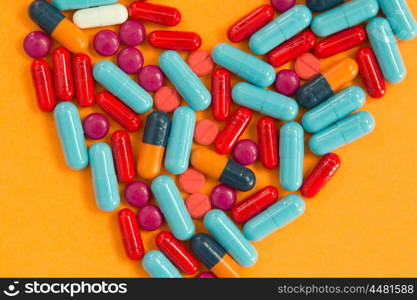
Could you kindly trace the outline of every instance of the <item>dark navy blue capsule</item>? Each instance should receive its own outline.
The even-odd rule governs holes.
[[[170,124],[171,124],[171,120],[167,113],[157,110],[148,115],[147,120],[144,131],[143,139],[143,143],[149,144],[153,145],[166,147],[169,134]]]
[[[249,191],[254,187],[256,180],[254,173],[249,169],[244,167],[236,162],[232,160],[228,160],[228,161],[219,179],[222,182],[233,188],[237,189],[241,191]]]
[[[299,88],[296,94],[296,99],[299,105],[303,106],[305,108],[312,108],[318,105],[322,102],[334,95],[334,92],[324,76],[321,74],[317,74],[305,84]]]
[[[28,11],[29,15],[34,22],[43,30],[50,35],[61,21],[66,17],[55,7],[43,0],[36,0],[38,1],[33,1],[29,7]]]
[[[344,0],[307,0],[307,5],[309,8],[311,10],[315,12],[320,12],[331,8],[344,2]]]

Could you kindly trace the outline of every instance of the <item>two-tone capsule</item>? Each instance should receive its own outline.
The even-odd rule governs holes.
[[[121,235],[125,250],[127,256],[132,260],[140,260],[144,256],[145,252],[139,228],[135,214],[132,210],[128,209],[123,209],[118,212],[118,219]]]
[[[133,181],[135,177],[135,169],[133,152],[131,143],[129,135],[126,131],[118,130],[112,134],[111,139],[111,146],[113,154],[116,170],[117,176],[120,182],[128,183]]]
[[[60,47],[53,50],[52,55],[52,59],[53,73],[55,94],[58,99],[63,100],[70,100],[73,98],[75,93],[73,77],[71,62],[71,55],[69,51],[62,47]]]
[[[128,17],[128,10],[124,5],[120,4],[116,4],[112,5],[107,5],[89,8],[79,10],[75,12],[73,16],[73,20],[74,24],[83,29],[89,28],[93,28],[107,26],[116,25],[124,23]]]
[[[93,78],[91,61],[88,55],[81,53],[74,56],[72,60],[72,67],[74,83],[75,91],[77,102],[80,106],[85,107],[91,106],[94,102],[95,98],[94,87],[94,78]]]
[[[72,10],[81,9],[98,6],[114,4],[119,0],[52,0],[51,2],[54,6],[60,10]]]
[[[344,0],[307,0],[307,6],[311,9],[309,10],[316,12],[320,12],[329,9],[338,5],[344,2]]]
[[[176,31],[164,31],[160,30],[151,32],[148,36],[148,41],[151,46],[155,48],[170,50],[181,51],[195,51],[199,49],[202,44],[201,36],[194,32]]]
[[[213,71],[212,76],[211,85],[212,103],[211,107],[213,117],[218,121],[225,121],[229,117],[230,113],[231,91],[231,79],[230,72],[223,68],[218,68]]]
[[[32,64],[31,67],[32,78],[36,93],[37,101],[39,107],[42,111],[47,112],[51,112],[55,108],[56,104],[56,99],[54,90],[52,74],[48,62],[44,59],[35,59]]]
[[[278,151],[278,139],[277,128],[275,120],[269,117],[263,117],[258,121],[257,125],[257,129],[258,143],[260,151],[260,159],[263,166],[268,169],[274,169],[278,166],[279,162]]]
[[[383,97],[386,91],[386,87],[384,79],[376,58],[375,55],[371,49],[367,47],[361,47],[356,54],[355,58],[358,65],[359,70],[359,74],[363,81],[368,94],[369,95],[374,98],[378,98]]]
[[[178,24],[181,20],[181,16],[180,11],[175,8],[161,5],[153,4],[146,2],[139,1],[135,1],[130,4],[128,8],[129,12],[129,16],[137,20],[149,22],[161,25],[170,26],[174,26]]]
[[[153,250],[146,253],[142,261],[142,265],[146,272],[153,278],[182,278],[182,276],[178,270],[165,255],[161,252],[157,250]]]
[[[397,37],[401,40],[410,40],[414,38],[417,34],[417,25],[415,20],[407,4],[406,0],[379,0],[379,4],[383,12],[387,18],[393,30]]]

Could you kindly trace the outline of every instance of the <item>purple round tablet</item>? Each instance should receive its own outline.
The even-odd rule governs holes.
[[[137,49],[133,47],[128,47],[130,48],[126,48],[119,52],[118,57],[118,64],[121,69],[125,72],[129,74],[133,74],[136,73],[142,68],[143,64],[144,58],[141,52]]]
[[[210,199],[213,206],[214,207],[223,210],[228,210],[232,207],[233,207],[236,202],[236,191],[232,188],[226,185],[222,184],[220,184],[213,188],[210,195]]]
[[[251,140],[247,139],[243,139],[245,140],[240,140],[235,146],[233,150],[233,156],[234,158],[239,164],[244,165],[248,165],[252,164],[258,160],[259,156],[259,149],[257,144]]]
[[[165,80],[165,76],[159,66],[153,65],[149,65],[144,67],[139,71],[138,76],[138,81],[141,86],[146,90],[151,92],[155,92],[156,91],[164,85]]]
[[[218,278],[211,272],[204,272],[200,273],[200,274],[195,277],[197,278]]]
[[[295,94],[299,88],[300,86],[300,78],[296,73],[294,70],[286,69],[278,72],[276,77],[275,86],[275,87],[278,92],[287,96],[291,96]]]
[[[111,56],[115,54],[118,50],[120,45],[120,42],[117,34],[114,32],[110,30],[100,30],[95,36],[93,42],[94,47],[97,53],[103,56]]]
[[[46,57],[50,52],[52,43],[50,37],[44,33],[40,31],[33,31],[26,36],[24,40],[23,45],[25,51],[30,57],[35,58],[39,58]]]
[[[146,205],[140,209],[137,215],[137,220],[140,227],[145,230],[149,231],[153,231],[161,227],[163,222],[163,217],[161,212],[159,208],[156,206],[148,204],[149,205]]]
[[[125,198],[129,205],[133,206],[134,207],[141,207],[147,204],[150,200],[151,196],[151,192],[149,186],[145,182],[139,181],[136,181],[129,183],[125,188],[124,192]]]
[[[146,36],[146,33],[144,25],[140,22],[136,20],[129,19],[120,26],[119,37],[120,35],[120,40],[125,44],[131,47],[137,46],[143,42]]]
[[[271,5],[279,12],[283,12],[291,8],[295,5],[296,1],[297,0],[271,0]]]
[[[85,135],[89,138],[94,139],[94,140],[101,139],[106,136],[109,130],[110,126],[110,124],[108,118],[102,114],[98,113],[94,113],[90,114],[84,119],[82,123]]]

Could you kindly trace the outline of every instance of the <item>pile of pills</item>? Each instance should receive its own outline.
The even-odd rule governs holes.
[[[53,112],[66,163],[70,169],[81,170],[90,165],[97,206],[104,211],[115,211],[120,205],[119,183],[125,183],[124,198],[131,207],[118,211],[121,236],[128,258],[142,261],[143,268],[153,277],[173,278],[197,274],[200,260],[210,272],[199,273],[198,278],[239,277],[237,264],[248,268],[256,263],[259,254],[250,241],[259,241],[301,216],[306,208],[303,198],[293,192],[280,200],[277,186],[264,186],[242,201],[237,200],[237,191],[252,191],[256,182],[256,174],[247,167],[259,161],[264,168],[279,173],[280,187],[289,192],[299,191],[306,198],[315,197],[340,167],[340,157],[333,151],[372,132],[374,128],[374,118],[366,111],[355,112],[365,104],[366,94],[376,99],[385,95],[385,82],[398,83],[405,79],[406,71],[396,39],[409,40],[417,35],[417,26],[405,0],[362,0],[306,1],[306,5],[296,4],[296,0],[275,0],[254,9],[229,27],[227,36],[231,42],[218,44],[211,52],[200,50],[202,39],[197,33],[168,30],[159,30],[148,33],[143,23],[149,22],[168,27],[176,26],[182,19],[179,9],[144,1],[133,1],[127,7],[114,0],[52,0],[51,4],[43,0],[34,0],[29,7],[29,16],[43,31],[33,31],[24,39],[23,46],[27,54],[34,58],[31,68],[39,108],[45,112]],[[87,52],[89,41],[82,29],[121,24],[118,33],[108,29],[97,31],[92,42],[96,52],[103,57],[117,56],[117,64],[103,58],[93,66]],[[305,131],[311,133],[308,143],[310,151],[323,157],[307,178],[303,178],[304,144]],[[136,47],[146,40],[152,48],[165,49],[159,57],[159,65],[144,65],[144,56]],[[165,221],[171,230],[159,232],[154,242],[159,250],[145,251],[140,231],[156,231]],[[344,58],[328,68],[322,69],[320,60],[359,46],[355,58]],[[87,149],[85,138],[101,140],[111,131],[109,117],[124,129],[111,132],[111,145],[98,141]],[[257,141],[241,138],[250,125],[255,111],[263,115],[256,124]],[[81,121],[77,106],[70,102],[74,97],[79,108],[96,105],[106,114],[94,112]],[[138,131],[142,126],[143,136],[137,154],[133,151],[129,133]],[[202,193],[207,176],[219,181],[209,194]],[[214,121],[207,119],[197,120],[196,112],[211,108]],[[209,234],[196,232],[193,219],[202,219]],[[248,39],[251,54],[232,45]],[[367,93],[361,87],[348,84],[359,74]],[[204,85],[199,77],[211,75],[211,91]],[[281,69],[277,74],[275,68],[294,61],[293,69]],[[61,13],[66,10],[75,10],[72,22]],[[300,114],[300,106],[306,109],[299,123],[293,120]],[[54,38],[61,46],[52,50],[50,37]],[[177,51],[191,51],[185,61]],[[232,87],[232,75],[242,80]],[[95,84],[99,84],[106,90],[96,93]],[[52,71],[45,57],[51,54]],[[281,127],[277,128],[277,120],[285,121]],[[189,195],[184,200],[180,189]],[[238,105],[232,112],[231,101]],[[153,196],[158,206],[150,203]],[[369,39],[370,47],[362,46]],[[236,224],[243,224],[243,233]],[[119,51],[121,43],[128,46]],[[171,176],[160,174],[166,170]],[[266,88],[273,85],[276,91]],[[130,74],[137,74],[135,81]],[[168,80],[173,86],[165,86]],[[189,248],[183,242],[189,240]]]

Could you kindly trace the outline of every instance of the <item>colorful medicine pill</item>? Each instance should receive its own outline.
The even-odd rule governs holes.
[[[278,151],[278,139],[277,128],[275,120],[269,117],[264,117],[259,120],[257,124],[257,128],[258,142],[260,150],[260,156],[261,162],[264,167],[268,169],[274,169],[278,166],[279,162]]]
[[[42,58],[48,56],[51,50],[52,42],[50,37],[44,33],[40,31],[33,31],[28,34],[24,39],[23,46],[24,51],[25,50],[26,54],[35,59]]]
[[[148,184],[142,181],[134,181],[125,186],[124,195],[127,203],[132,206],[135,207],[142,207],[146,205],[150,201],[151,197],[151,192],[149,187]]]
[[[194,32],[176,31],[164,31],[160,30],[151,32],[148,36],[148,41],[151,46],[155,48],[171,50],[180,51],[195,51],[200,48],[202,43],[201,38],[198,34]]]
[[[89,159],[82,125],[78,111],[75,105],[69,102],[60,102],[55,108],[54,113],[54,117],[60,140],[67,166],[72,169],[77,170],[83,169],[87,166]]]
[[[252,52],[259,55],[267,53],[277,46],[288,40],[310,25],[312,18],[311,12],[305,5],[296,5],[282,14],[278,17],[266,25],[250,37],[249,46]]]
[[[195,110],[205,110],[211,103],[211,95],[205,86],[201,81],[177,52],[168,50],[162,53],[159,58],[159,64],[164,73],[171,81],[177,90],[191,108]]]
[[[214,63],[212,59],[211,54],[209,51],[201,50],[197,50],[199,51],[193,51],[187,58],[187,63],[192,71],[198,76],[202,77],[203,76],[209,75],[212,71],[214,66]]]
[[[370,48],[366,47],[362,47],[356,54],[356,61],[358,65],[359,69],[359,74],[363,81],[368,94],[369,95],[374,98],[378,98],[383,97],[386,91],[386,87],[384,79],[376,58],[373,52]]]
[[[208,146],[212,144],[215,140],[219,132],[218,124],[208,119],[204,119],[197,122],[196,125],[194,136],[195,141],[199,144]]]
[[[31,67],[32,78],[36,93],[37,98],[37,102],[40,109],[45,112],[51,112],[55,108],[56,104],[56,99],[54,90],[52,74],[48,62],[44,59],[35,59],[32,64]]]
[[[372,115],[365,111],[361,111],[356,113],[341,120],[329,127],[315,134],[310,138],[309,145],[311,151],[319,156],[331,152],[364,136],[372,132],[375,126],[375,122]]]
[[[144,256],[145,252],[141,236],[135,214],[132,210],[128,209],[123,209],[118,212],[118,220],[121,234],[126,254],[131,260],[140,260]]]
[[[366,96],[363,90],[357,86],[351,86],[336,94],[327,100],[304,114],[302,120],[302,124],[305,130],[312,133],[318,132],[324,129],[354,112],[365,104]]]
[[[252,189],[256,182],[255,174],[249,169],[231,160],[228,160],[227,157],[220,155],[213,151],[203,148],[199,148],[192,151],[191,162],[194,168],[214,178],[231,187],[241,191],[247,191]]]
[[[379,0],[379,4],[381,8],[392,28],[397,37],[401,40],[410,40],[414,38],[417,34],[417,25],[415,20],[407,4],[406,0]]]
[[[119,1],[117,0],[52,0],[52,5],[53,5],[60,10],[64,11],[65,10],[72,10],[81,9],[98,6],[114,4],[115,3]]]
[[[378,17],[371,20],[368,24],[366,28],[372,48],[375,54],[385,80],[391,83],[399,83],[405,79],[407,73],[397,42],[390,25],[386,19]]]
[[[274,68],[270,65],[256,57],[226,43],[219,43],[212,51],[212,55],[214,62],[234,73],[238,76],[260,87],[268,87],[274,83],[276,74]]]
[[[134,81],[129,76],[113,63],[111,61],[103,60],[95,64],[93,71],[94,78],[114,95],[118,98],[138,114],[146,113],[150,110],[153,104],[153,100],[151,96]]]
[[[146,253],[142,261],[142,265],[146,272],[153,278],[182,278],[182,276],[178,270],[168,259],[163,253],[157,250],[153,250]]]
[[[129,6],[129,16],[133,18],[141,21],[145,21],[162,25],[169,26],[174,26],[178,24],[181,20],[181,16],[180,12],[176,8],[160,5],[148,3],[149,2],[133,1]]]
[[[259,241],[298,218],[304,213],[305,207],[305,202],[301,197],[295,194],[290,194],[277,202],[244,224],[243,231],[246,238],[251,241]]]
[[[71,100],[74,96],[75,93],[74,86],[73,76],[71,64],[71,54],[66,48],[61,47],[53,50],[52,55],[52,59],[53,73],[55,93],[56,97],[61,100]]]
[[[294,65],[294,69],[297,75],[303,79],[308,80],[320,73],[321,68],[320,67],[320,61],[317,57],[310,53],[305,53],[296,59]]]
[[[210,194],[210,199],[212,206],[218,209],[224,210],[228,210],[235,205],[235,204],[237,200],[236,190],[224,184],[219,184],[213,188]]]
[[[244,106],[261,113],[274,118],[286,121],[293,120],[297,115],[299,110],[298,105],[292,98],[283,95],[270,90],[263,89],[245,82],[240,82],[233,87],[232,92],[232,97],[235,103]]]
[[[100,142],[91,146],[89,150],[89,156],[92,174],[96,203],[100,210],[109,212],[115,210],[119,205],[120,201],[120,197],[117,178],[111,149],[106,143]]]
[[[233,149],[233,157],[239,164],[244,165],[250,165],[254,163],[258,160],[259,156],[259,148],[257,144],[253,141],[249,139],[244,139],[237,142]]]
[[[120,44],[119,36],[114,31],[106,29],[105,29],[96,33],[93,40],[93,45],[95,50],[99,55],[104,56],[113,56],[119,50]]]
[[[211,84],[212,104],[212,114],[215,120],[220,121],[225,121],[229,117],[230,113],[231,91],[231,79],[230,72],[223,68],[218,68],[213,71],[212,76]]]
[[[211,210],[211,203],[209,198],[206,194],[196,193],[189,196],[188,196],[185,203],[188,211],[193,218],[198,219],[204,217],[204,216],[207,212]]]
[[[156,206],[151,204],[147,204],[141,208],[137,214],[137,221],[139,225],[140,228],[147,231],[154,231],[158,229],[162,226],[164,219],[159,207]]]
[[[93,28],[107,26],[116,25],[124,23],[128,17],[128,10],[124,5],[120,4],[115,4],[113,5],[109,5],[101,6],[90,8],[82,9],[75,12],[73,16],[73,20],[74,24],[83,29],[89,28]]]
[[[318,36],[325,37],[348,28],[359,24],[376,16],[379,10],[379,5],[377,0],[352,0],[316,16],[313,20],[311,24],[312,31]]]
[[[329,9],[338,5],[344,2],[344,0],[307,0],[307,6],[311,9],[309,10],[316,12],[320,12]]]
[[[193,168],[190,168],[187,170],[179,176],[179,185],[182,190],[187,193],[191,194],[200,192],[200,190],[204,187],[205,183],[205,178],[204,174],[198,171]]]
[[[158,90],[164,85],[165,81],[165,76],[160,67],[155,65],[147,65],[139,70],[138,75],[138,83],[146,90],[151,92],[155,92]]]
[[[239,278],[240,276],[236,271],[239,267],[232,258],[228,255],[226,251],[221,245],[208,235],[203,233],[200,233],[193,236],[191,240],[191,249],[200,261],[202,261],[205,266],[219,278]]]
[[[94,102],[95,98],[94,89],[94,78],[93,78],[91,61],[88,55],[81,53],[74,56],[72,60],[72,67],[73,75],[74,79],[75,93],[77,100],[78,105],[85,107],[91,106]]]
[[[211,272],[201,272],[200,274],[195,277],[196,278],[217,278],[217,276]]]
[[[110,123],[107,117],[102,114],[98,113],[92,113],[90,114],[84,118],[83,122],[82,122],[85,135],[87,137],[91,139],[95,139],[96,140],[104,138],[107,134],[110,128]]]
[[[29,7],[29,16],[40,28],[50,35],[62,45],[70,51],[74,53],[81,53],[86,51],[88,47],[88,39],[84,32],[83,32],[71,22],[55,7],[43,0],[34,0]]]
[[[131,143],[129,135],[126,131],[118,130],[113,133],[111,137],[111,144],[116,170],[117,176],[120,182],[128,183],[133,181],[135,177],[135,169],[133,152]]]
[[[246,267],[250,267],[256,263],[258,256],[257,251],[243,235],[233,222],[231,221],[223,211],[216,209],[207,212],[204,218],[204,224],[209,232],[235,260],[239,264]]]

